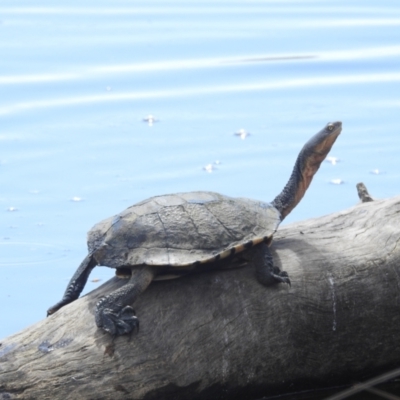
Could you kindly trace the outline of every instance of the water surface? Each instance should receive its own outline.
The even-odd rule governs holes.
[[[329,121],[343,120],[343,132],[330,154],[338,160],[324,163],[302,202],[287,219],[285,223],[335,212],[358,203],[354,184],[363,180],[374,197],[383,198],[399,194],[400,102],[400,6],[394,1],[371,2],[287,1],[204,1],[200,2],[114,1],[71,1],[66,4],[43,1],[3,0],[0,7],[0,216],[0,337],[5,337],[45,317],[46,309],[60,298],[70,277],[86,254],[86,233],[96,222],[148,197],[159,194],[196,190],[207,190],[268,201],[273,199],[284,186],[299,150],[306,141]],[[97,268],[92,274],[86,293],[114,274],[109,268]],[[251,133],[244,140],[233,134],[241,129]],[[142,119],[150,114],[159,120],[150,125]]]

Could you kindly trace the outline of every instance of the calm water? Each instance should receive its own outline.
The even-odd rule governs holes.
[[[95,222],[118,212],[133,203],[157,194],[195,190],[213,190],[229,195],[272,200],[286,182],[297,154],[304,142],[329,121],[342,120],[344,129],[331,154],[339,160],[336,164],[324,162],[305,198],[286,221],[291,222],[341,210],[357,203],[355,184],[363,180],[374,197],[388,197],[399,194],[400,99],[400,6],[394,1],[371,2],[345,1],[191,1],[98,1],[72,0],[68,2],[2,0],[0,9],[0,338],[9,335],[43,318],[48,307],[59,300],[70,277],[86,253],[86,233]],[[91,274],[101,282],[88,282],[87,292],[114,275],[111,269],[99,268]],[[233,134],[242,128],[252,134],[244,139]],[[159,120],[150,125],[142,119],[150,114]]]

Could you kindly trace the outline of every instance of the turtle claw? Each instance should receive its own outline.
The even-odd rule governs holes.
[[[139,330],[139,319],[135,316],[135,312],[132,307],[128,306],[124,306],[118,313],[108,308],[101,309],[97,311],[96,319],[96,323],[99,328],[101,328],[112,335],[114,338],[121,335],[128,334],[137,334]]]
[[[274,268],[274,272],[272,275],[275,280],[279,283],[285,283],[289,285],[290,288],[291,286],[291,281],[290,281],[288,273],[285,271],[281,271],[276,267]]]
[[[137,334],[139,331],[139,321],[137,317],[133,308],[129,306],[125,306],[119,313],[119,318],[116,322],[118,327],[119,335],[124,334]]]

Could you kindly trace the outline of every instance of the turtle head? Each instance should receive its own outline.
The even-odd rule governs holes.
[[[342,123],[338,121],[338,122],[329,123],[319,132],[310,139],[304,146],[299,156],[304,152],[306,157],[308,161],[317,165],[317,170],[321,163],[325,158],[331,149],[334,143],[341,132],[342,128]]]
[[[298,156],[292,173],[287,184],[281,193],[273,200],[272,204],[277,208],[281,215],[281,221],[293,210],[303,197],[311,182],[315,174],[331,149],[334,143],[341,132],[342,128],[342,122],[337,122],[329,123],[319,132],[309,139],[300,152]]]

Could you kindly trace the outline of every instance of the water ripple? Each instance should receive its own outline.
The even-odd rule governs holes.
[[[168,98],[224,93],[253,91],[274,90],[318,86],[382,83],[396,82],[400,82],[400,72],[380,73],[325,76],[294,79],[286,79],[263,82],[262,81],[256,82],[237,84],[216,86],[206,86],[181,89],[177,89],[153,91],[145,91],[118,93],[109,93],[97,95],[90,95],[70,97],[53,98],[45,100],[26,102],[22,102],[0,107],[0,116],[31,110],[44,108],[63,107],[76,105],[123,101],[129,101],[156,98]]]
[[[59,82],[75,80],[86,80],[99,78],[105,76],[124,73],[125,74],[130,74],[173,71],[190,70],[231,66],[255,63],[284,62],[299,62],[310,61],[315,62],[338,61],[366,60],[369,59],[381,59],[387,57],[396,57],[400,56],[400,46],[385,46],[336,51],[331,51],[319,52],[315,54],[289,54],[285,53],[277,54],[263,54],[243,55],[239,57],[207,58],[195,59],[167,60],[154,62],[138,63],[117,64],[111,65],[89,66],[78,68],[74,68],[74,72],[33,74],[23,75],[0,75],[0,85],[33,84],[51,82]]]
[[[6,242],[0,243],[1,256],[0,261],[0,267],[6,267],[20,265],[27,265],[42,264],[55,261],[65,257],[66,248],[52,244],[44,243],[18,242]]]

